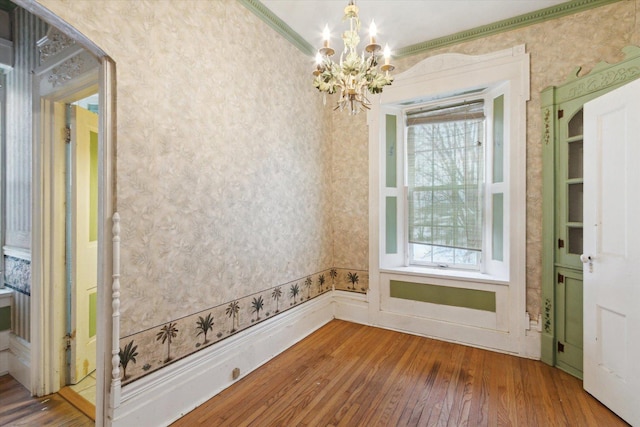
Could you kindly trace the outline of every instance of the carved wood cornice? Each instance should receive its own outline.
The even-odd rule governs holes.
[[[64,34],[54,27],[50,27],[47,33],[48,34],[37,43],[40,56],[40,65],[44,64],[49,59],[67,48],[76,44],[76,41]]]

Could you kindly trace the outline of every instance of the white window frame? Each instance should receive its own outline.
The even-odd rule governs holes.
[[[370,251],[378,255],[374,263],[380,270],[402,271],[449,276],[476,274],[483,279],[494,279],[507,282],[512,280],[518,268],[524,269],[526,205],[526,102],[529,97],[528,54],[524,53],[524,45],[512,49],[478,57],[450,54],[449,56],[472,58],[469,64],[450,69],[422,70],[414,68],[398,76],[391,87],[380,96],[380,101],[369,113],[371,155],[375,149],[375,164],[371,164],[371,171],[377,170],[370,186],[378,188],[378,192],[370,198],[371,210],[377,212],[374,234],[379,242]],[[492,114],[492,99],[504,93],[505,149],[505,184],[492,183],[492,147],[487,150],[486,166],[485,197],[491,198],[493,193],[503,191],[505,211],[504,222],[504,257],[502,262],[493,260],[484,255],[479,271],[451,268],[443,268],[409,264],[408,243],[406,189],[401,183],[395,188],[386,188],[385,183],[385,116],[389,114],[396,115],[397,167],[398,183],[407,181],[406,166],[404,113],[407,109],[438,100],[444,100],[448,103],[456,100],[484,98],[488,119]],[[397,232],[398,240],[396,253],[387,254],[385,250],[386,219],[385,204],[386,197],[397,197]],[[483,254],[491,254],[491,234],[487,228],[492,216],[489,200],[486,204]],[[487,144],[491,144],[493,131],[491,121],[487,120]],[[473,95],[460,95],[475,90]]]
[[[425,333],[451,340],[517,353],[525,354],[525,330],[529,328],[526,311],[526,104],[529,99],[530,71],[529,57],[523,44],[509,49],[478,56],[455,54],[445,54],[425,59],[403,73],[396,75],[393,84],[376,97],[367,117],[369,128],[369,145],[370,259],[369,319],[372,323],[395,328],[412,323],[406,329],[415,333]],[[398,220],[395,231],[398,240],[396,253],[386,253],[386,197],[397,197],[396,219],[406,218],[406,188],[401,184],[393,188],[386,188],[386,114],[396,115],[396,170],[400,177],[398,183],[406,182],[405,170],[404,123],[403,110],[410,106],[458,96],[474,97],[463,92],[487,90],[487,96],[499,87],[507,92],[504,99],[505,143],[504,156],[508,156],[508,168],[504,171],[508,188],[504,188],[504,257],[501,263],[485,262],[481,271],[431,268],[407,264],[408,230],[404,221]],[[401,300],[389,297],[389,277],[409,282],[436,283],[471,289],[494,290],[498,299],[493,321],[497,331],[486,330],[486,336],[454,322],[444,330],[439,327],[439,313],[457,313],[446,322],[477,315],[466,311]],[[485,182],[487,196],[500,189],[500,185]],[[487,143],[492,140],[492,125],[488,122]],[[492,152],[487,152],[487,163],[492,161]],[[491,220],[493,212],[485,212],[485,218]],[[491,254],[490,247],[483,248],[483,252]]]
[[[417,108],[445,107],[463,102],[483,101],[483,108],[485,115],[483,153],[484,151],[484,172],[482,188],[483,214],[482,237],[483,245],[480,249],[481,258],[478,264],[471,265],[455,264],[444,267],[441,263],[425,262],[412,262],[412,250],[408,235],[403,243],[405,247],[405,266],[421,266],[425,268],[445,268],[451,270],[461,270],[486,272],[486,252],[491,248],[487,244],[491,234],[491,224],[487,219],[487,214],[491,212],[488,199],[489,194],[491,174],[492,170],[489,162],[493,148],[491,136],[492,130],[490,125],[493,121],[493,99],[491,95],[495,92],[488,89],[481,93],[468,97],[460,97],[456,96],[440,100],[411,106],[403,109],[402,119],[403,133],[404,159],[403,163],[405,170],[398,175],[404,177],[404,186],[408,188],[408,149],[407,151],[408,128],[406,124],[408,112]],[[405,215],[400,220],[402,226],[408,230],[408,197],[404,197]]]

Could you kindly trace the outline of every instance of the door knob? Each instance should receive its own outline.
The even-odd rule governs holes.
[[[592,273],[593,271],[593,259],[595,258],[589,255],[583,254],[581,256],[580,254],[580,259],[583,264],[587,264],[588,262],[589,268],[589,272]]]
[[[594,260],[593,259],[590,255],[582,254],[581,253],[580,258],[581,262],[587,264],[585,263],[590,263]]]

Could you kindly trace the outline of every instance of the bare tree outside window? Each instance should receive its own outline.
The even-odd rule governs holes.
[[[407,143],[409,202],[409,241],[412,252],[412,261],[416,263],[474,267],[479,265],[482,251],[484,160],[485,121],[482,101],[471,104],[458,105],[451,108],[422,111],[408,116]]]

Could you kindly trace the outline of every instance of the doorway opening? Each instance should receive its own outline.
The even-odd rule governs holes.
[[[95,93],[85,98],[64,105],[65,149],[65,196],[64,200],[65,218],[65,335],[66,339],[65,356],[65,388],[61,389],[61,394],[89,416],[95,420],[96,388],[97,289],[98,273],[97,269],[98,185],[99,95]]]
[[[119,391],[119,378],[112,377],[113,349],[117,344],[112,326],[119,323],[112,318],[112,220],[114,193],[115,65],[105,54],[54,15],[29,3],[30,11],[51,23],[46,39],[39,41],[38,48],[48,52],[33,71],[34,125],[32,175],[33,210],[31,330],[31,393],[40,396],[60,391],[68,385],[80,383],[87,376],[96,381],[86,390],[88,394],[78,393],[77,406],[95,418],[96,426],[108,423],[107,412],[119,404],[118,400],[109,400],[111,390]],[[89,137],[84,150],[78,150],[71,142],[80,127],[70,121],[75,115],[97,109],[100,113],[84,131]],[[84,185],[82,196],[79,183]],[[47,51],[47,40],[52,43]]]

